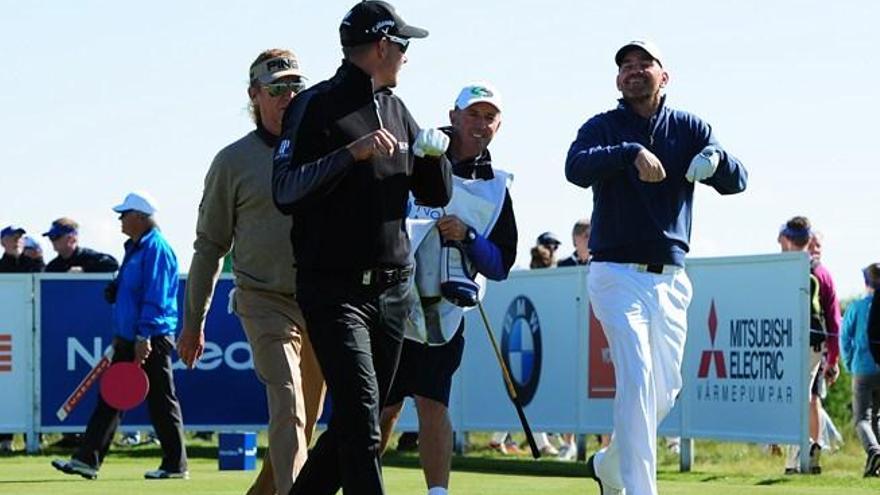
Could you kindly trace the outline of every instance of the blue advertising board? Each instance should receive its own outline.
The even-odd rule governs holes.
[[[39,420],[42,431],[78,431],[84,428],[95,406],[99,387],[97,383],[63,422],[56,417],[56,411],[98,360],[113,340],[111,306],[104,301],[103,290],[110,276],[44,276],[38,278],[39,358]],[[173,354],[174,378],[185,424],[189,427],[217,430],[247,427],[254,429],[263,429],[268,419],[265,390],[254,373],[251,351],[238,318],[227,311],[229,292],[233,285],[231,279],[225,278],[218,282],[206,323],[206,351],[197,366],[191,371]],[[122,427],[150,426],[146,403],[125,414]],[[183,308],[186,281],[182,280],[178,297],[179,308]]]

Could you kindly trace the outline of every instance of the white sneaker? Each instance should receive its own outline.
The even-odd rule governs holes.
[[[141,441],[140,434],[138,433],[134,433],[132,434],[127,434],[123,435],[121,439],[117,443],[119,446],[132,447],[140,445]]]
[[[595,453],[587,460],[586,467],[586,472],[587,476],[595,481],[599,485],[600,495],[626,495],[625,489],[618,489],[607,486],[602,482],[595,470]]]
[[[559,450],[558,459],[564,461],[574,461],[577,456],[577,448],[576,444],[564,444]]]
[[[550,444],[547,444],[540,448],[540,450],[541,454],[549,456],[557,456],[559,455],[559,451],[554,446]]]

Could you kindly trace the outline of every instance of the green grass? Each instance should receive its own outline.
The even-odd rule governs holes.
[[[876,494],[880,489],[880,478],[865,479],[860,476],[864,459],[857,441],[851,435],[844,449],[832,455],[823,456],[824,473],[819,476],[782,476],[783,460],[765,453],[759,446],[702,441],[697,443],[694,472],[678,473],[678,456],[665,452],[661,455],[660,492],[665,495],[766,494],[782,495],[807,494],[849,495]],[[42,494],[51,495],[95,494],[129,495],[183,493],[188,495],[207,494],[244,494],[256,472],[221,472],[217,470],[216,444],[192,439],[189,445],[191,479],[187,481],[147,481],[142,478],[143,472],[158,467],[160,450],[156,447],[114,448],[95,482],[57,472],[48,464],[52,458],[68,456],[69,452],[49,449],[41,455],[33,456],[18,454],[0,456],[0,493],[20,495]],[[451,489],[457,495],[527,494],[531,495],[564,493],[587,494],[599,493],[596,485],[584,476],[584,464],[549,460],[533,461],[523,456],[502,457],[481,447],[454,459]],[[385,458],[385,478],[388,494],[420,494],[426,491],[416,455],[391,452]],[[472,439],[476,445],[485,444],[485,436],[475,435]]]

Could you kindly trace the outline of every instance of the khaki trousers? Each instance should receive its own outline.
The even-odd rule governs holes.
[[[239,316],[252,350],[255,372],[266,388],[269,413],[268,436],[268,453],[261,472],[248,493],[254,495],[288,494],[295,478],[306,461],[311,435],[322,408],[325,389],[323,376],[305,331],[304,318],[294,297],[277,293],[237,288],[234,297],[235,313]]]

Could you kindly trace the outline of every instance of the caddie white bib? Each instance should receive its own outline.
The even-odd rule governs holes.
[[[410,196],[406,225],[412,244],[411,255],[414,262],[415,272],[410,282],[416,289],[410,291],[413,309],[405,327],[405,337],[432,345],[444,345],[455,333],[466,309],[455,305],[441,297],[441,264],[445,258],[448,263],[469,264],[457,255],[449,256],[441,244],[441,238],[435,226],[437,220],[445,215],[455,215],[486,238],[499,218],[507,190],[514,176],[502,170],[493,169],[494,178],[490,180],[476,179],[464,179],[453,175],[453,193],[449,204],[445,208],[435,208],[417,205]],[[481,300],[485,291],[485,278],[478,273],[474,280],[480,287],[479,296]],[[468,270],[468,266],[459,266],[460,271]]]

